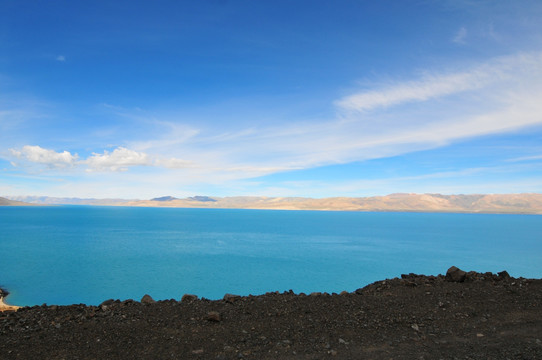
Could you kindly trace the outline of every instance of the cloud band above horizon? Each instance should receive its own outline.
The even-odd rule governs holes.
[[[79,159],[79,155],[63,149],[59,152],[34,145],[26,145],[19,149],[10,149],[11,162],[15,165],[20,161],[58,170],[76,167],[85,167],[86,171],[126,171],[134,167],[160,167],[168,169],[187,169],[202,173],[228,173],[230,178],[250,178],[277,172],[387,157],[442,146],[461,139],[516,130],[532,126],[542,125],[542,101],[542,52],[497,58],[462,72],[426,75],[418,80],[411,80],[378,90],[369,90],[346,97],[335,102],[338,108],[349,112],[331,120],[307,123],[293,123],[278,127],[240,129],[226,136],[193,129],[185,136],[176,131],[170,131],[162,137],[140,141],[127,141],[125,145],[116,147],[113,151],[94,152],[85,159]],[[164,121],[153,121],[155,127],[176,127]],[[424,108],[409,109],[411,103],[424,103]],[[452,111],[442,108],[455,105]]]

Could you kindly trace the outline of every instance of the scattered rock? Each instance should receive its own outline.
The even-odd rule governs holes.
[[[229,303],[232,303],[237,300],[241,298],[241,296],[232,294],[225,294],[223,298],[223,300]]]
[[[370,284],[357,291],[363,296],[300,296],[289,292],[244,297],[226,296],[224,300],[187,301],[182,307],[178,301],[164,300],[144,304],[132,301],[108,300],[100,306],[71,305],[63,306],[26,307],[10,313],[0,312],[0,358],[13,359],[53,358],[80,359],[127,358],[236,359],[291,359],[295,358],[320,359],[335,357],[341,359],[422,359],[542,359],[542,313],[539,306],[542,295],[542,279],[506,279],[506,274],[476,273],[469,272],[463,283],[447,281],[444,275],[428,276],[411,274]],[[411,281],[417,286],[407,286]]]
[[[5,289],[1,287],[0,288],[0,299],[7,297],[9,295],[9,291],[8,291]]]
[[[181,302],[190,302],[195,301],[199,298],[198,297],[197,295],[188,294],[184,294],[181,299]]]
[[[454,266],[451,266],[447,271],[446,276],[446,280],[452,282],[464,282],[466,278],[467,273],[464,271]]]
[[[115,303],[115,300],[113,299],[109,299],[104,301],[99,305],[102,306],[109,306]]]
[[[210,311],[209,313],[208,311],[206,318],[208,321],[215,322],[220,322],[221,320],[221,316],[219,312],[215,311]]]
[[[146,294],[142,297],[142,298],[140,302],[144,304],[149,304],[156,303],[156,302],[150,295]]]

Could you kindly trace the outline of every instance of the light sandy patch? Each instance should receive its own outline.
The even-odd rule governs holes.
[[[0,312],[9,311],[15,311],[20,308],[19,306],[15,306],[6,304],[4,301],[3,297],[0,297]]]

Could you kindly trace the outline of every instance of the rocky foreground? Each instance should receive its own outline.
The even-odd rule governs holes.
[[[223,300],[211,301],[187,294],[179,301],[171,300],[154,302],[150,296],[145,296],[141,302],[108,300],[98,306],[77,305],[24,307],[15,312],[0,313],[0,358],[5,359],[292,359],[323,359],[327,358],[350,359],[542,359],[542,279],[510,278],[507,273],[466,273],[452,267],[445,276],[403,275],[399,278],[376,282],[352,293],[303,295],[286,292],[244,297],[226,295]]]

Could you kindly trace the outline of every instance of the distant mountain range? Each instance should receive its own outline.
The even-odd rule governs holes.
[[[164,197],[159,197],[151,199],[151,201],[167,201],[178,200],[177,198],[170,196],[162,196]]]
[[[6,200],[16,201],[33,204],[42,205],[89,205],[106,206],[110,206],[119,205],[127,202],[132,200],[120,199],[105,199],[83,198],[62,198],[58,197],[36,196],[5,196]]]
[[[0,206],[28,206],[37,205],[14,200],[12,200],[2,197],[0,197]]]
[[[370,211],[451,212],[486,213],[511,213],[542,214],[542,194],[533,193],[528,194],[460,195],[422,194],[392,194],[384,196],[364,197],[357,198],[347,197],[338,197],[318,199],[297,197],[253,197],[249,196],[233,197],[215,197],[199,196],[181,199],[173,198],[167,201],[145,200],[126,202],[125,206],[205,208],[263,209],[300,210]]]
[[[98,199],[59,198],[27,196],[0,198],[0,205],[25,205],[20,202],[45,205],[61,204],[84,205],[155,207],[204,208],[257,209],[294,210],[368,211],[427,212],[495,213],[542,214],[542,194],[532,193],[528,194],[491,194],[469,195],[415,194],[392,194],[384,196],[362,197],[336,197],[319,199],[298,197],[259,197],[255,196],[221,197],[197,196],[185,198],[178,198],[171,196],[165,196],[148,200]]]

